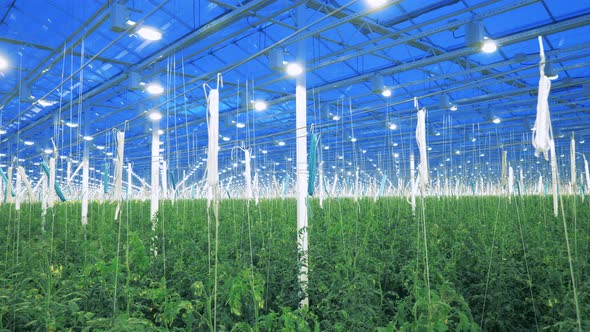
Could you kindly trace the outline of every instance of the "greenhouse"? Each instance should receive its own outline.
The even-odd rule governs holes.
[[[590,331],[590,12],[588,0],[83,0],[1,0],[0,5],[0,331]]]

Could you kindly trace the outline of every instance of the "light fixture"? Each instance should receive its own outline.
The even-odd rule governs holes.
[[[74,122],[69,122],[69,121],[65,123],[66,126],[70,128],[75,128],[79,126],[79,124]]]
[[[284,146],[287,144],[283,141],[279,141],[278,144],[278,146]]]
[[[499,117],[495,116],[492,118],[492,122],[495,124],[497,124],[501,123],[501,119]]]
[[[390,123],[389,125],[389,129],[391,130],[395,130],[397,129],[397,125],[394,123]]]
[[[262,111],[266,110],[268,105],[267,104],[264,100],[257,100],[255,101],[254,102],[254,109],[257,111]]]
[[[300,64],[295,62],[290,62],[292,63],[288,63],[286,67],[286,71],[289,76],[297,76],[303,73],[303,68]]]
[[[349,140],[352,142],[353,142],[353,143],[357,141],[357,138],[353,137]]]
[[[378,8],[386,4],[387,2],[387,0],[367,0],[368,5],[373,8]]]
[[[46,154],[50,154],[54,151],[53,150],[49,148],[45,148],[47,149],[44,149],[44,153]]]
[[[7,132],[4,128],[0,128],[0,135],[3,135],[7,133]]]
[[[108,156],[112,156],[113,154],[113,152],[106,152],[105,154]]]
[[[226,141],[230,141],[230,137],[225,136],[221,138],[223,139],[221,140],[228,142]]]
[[[458,110],[458,106],[455,104],[451,104],[451,106],[449,108],[450,111],[456,111]]]
[[[94,138],[92,136],[86,135],[82,137],[84,138],[83,139],[86,141],[92,141]]]
[[[334,116],[333,114],[332,120],[336,121],[340,120],[340,116],[336,114]]]
[[[393,154],[394,158],[398,158],[399,156],[399,154],[397,153],[395,153]]]
[[[98,145],[95,147],[99,150],[104,150],[105,148],[106,147],[102,145]]]
[[[44,107],[48,107],[53,105],[57,103],[56,101],[48,101],[43,99],[39,99],[37,102],[40,106]]]
[[[30,146],[34,145],[34,142],[32,141],[25,140],[23,143],[28,146]]]
[[[5,58],[0,56],[0,70],[2,70],[8,68],[8,62]]]
[[[162,85],[157,82],[152,82],[148,84],[147,83],[145,90],[149,93],[153,95],[158,95],[163,93],[164,91],[164,87],[163,89]]]
[[[149,116],[150,120],[154,121],[158,121],[158,120],[162,119],[162,114],[158,111],[153,111],[149,113]]]
[[[245,128],[245,124],[240,122],[237,122],[236,125],[237,128]]]
[[[147,40],[153,41],[160,40],[162,37],[162,33],[158,30],[154,28],[145,26],[137,30],[137,34],[141,36],[143,38]]]
[[[327,144],[325,147],[324,145],[324,150],[329,150],[330,148]]]
[[[497,45],[495,41],[486,37],[485,36],[482,45],[481,50],[486,53],[492,53],[496,51],[497,49]]]
[[[381,91],[382,96],[387,98],[392,96],[392,92],[391,89],[387,88],[384,88],[382,92]]]
[[[555,80],[559,78],[558,72],[551,62],[545,64],[544,73],[545,76],[551,80]]]
[[[158,130],[158,135],[163,135],[164,133],[165,132],[161,129]],[[161,143],[163,143],[162,141]]]

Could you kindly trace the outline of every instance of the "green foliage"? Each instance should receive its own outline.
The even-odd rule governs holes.
[[[25,205],[17,212],[11,204],[0,205],[0,321],[0,330],[57,331],[212,331],[216,320],[218,331],[524,331],[541,329],[572,331],[577,327],[562,222],[553,217],[549,198],[528,197],[511,200],[495,197],[463,197],[459,198],[429,198],[424,201],[430,275],[426,278],[426,255],[421,216],[414,217],[405,199],[396,198],[327,200],[322,209],[316,200],[310,199],[308,282],[310,308],[299,308],[301,293],[297,282],[299,266],[294,200],[260,200],[259,205],[239,200],[225,200],[220,203],[219,232],[216,245],[214,219],[208,219],[206,201],[161,202],[158,225],[154,234],[149,216],[149,202],[132,201],[124,204],[121,219],[113,221],[115,205],[108,203],[91,203],[88,226],[80,225],[80,205],[69,202],[49,210],[43,227],[40,204]],[[584,330],[590,330],[590,273],[588,256],[590,252],[590,205],[571,196],[564,199]],[[158,256],[153,255],[152,247],[158,247]]]

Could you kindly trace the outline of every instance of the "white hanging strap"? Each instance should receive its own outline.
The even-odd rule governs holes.
[[[15,210],[18,211],[20,210],[20,200],[21,194],[20,196],[21,186],[21,176],[20,172],[17,172],[16,175],[16,180],[15,189],[16,193],[15,198]]]
[[[31,187],[30,181],[29,181],[24,168],[21,166],[17,168],[17,170],[20,175],[21,179],[25,185],[26,188],[28,193],[29,199],[29,200],[31,203],[34,199],[34,193]]]
[[[576,195],[576,152],[575,139],[573,135],[572,136],[570,143],[570,165],[571,185],[572,193]]]
[[[420,188],[423,192],[427,188],[429,183],[428,164],[427,152],[426,139],[426,129],[425,125],[426,121],[426,109],[424,108],[418,109],[418,102],[417,98],[414,98],[414,105],[417,110],[417,116],[416,139],[419,150],[420,156],[420,162],[418,165],[419,182]]]
[[[250,149],[243,149],[244,153],[244,159],[245,169],[244,173],[245,181],[245,197],[248,201],[249,200],[253,198],[252,180],[251,171],[251,154]]]
[[[590,172],[588,162],[584,155],[584,164],[585,172],[586,186],[586,190],[587,192],[590,191]]]
[[[253,192],[256,206],[259,202],[259,189],[260,191],[259,184],[259,180],[258,173],[256,172],[254,177],[253,184]]]
[[[508,193],[511,197],[514,191],[514,184],[515,178],[514,171],[511,165],[508,168]]]
[[[551,86],[551,80],[544,74],[545,64],[545,58],[542,38],[540,35],[538,38],[540,50],[540,62],[539,66],[540,74],[538,94],[536,118],[532,135],[533,140],[532,142],[535,149],[535,156],[542,154],[547,161],[549,156],[548,152],[551,147],[551,141],[553,140],[550,115],[549,109],[548,98]]]
[[[125,133],[122,131],[116,131],[116,136],[117,153],[115,167],[115,187],[114,189],[115,201],[117,201],[117,205],[115,213],[114,220],[117,220],[120,212],[121,201],[122,197],[122,191],[123,169],[124,147]]]
[[[208,113],[207,117],[208,135],[208,144],[207,167],[207,182],[210,187],[216,187],[218,182],[219,175],[218,174],[218,160],[219,138],[219,89],[211,89],[207,97],[207,105]]]
[[[553,198],[554,214],[556,218],[558,215],[558,182],[559,180],[557,164],[555,148],[555,145],[553,140],[551,140],[551,146],[550,150],[551,160],[551,170],[553,190]]]

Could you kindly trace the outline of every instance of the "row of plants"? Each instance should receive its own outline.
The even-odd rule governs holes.
[[[18,212],[11,203],[0,206],[0,296],[0,330],[13,331],[321,331],[484,331],[573,330],[578,328],[563,221],[554,217],[549,197],[506,198],[502,197],[429,198],[420,200],[414,217],[405,198],[324,200],[322,209],[316,200],[309,199],[309,236],[308,283],[309,307],[298,309],[303,293],[297,282],[300,266],[297,247],[296,202],[290,199],[262,199],[258,205],[242,200],[221,200],[218,221],[203,200],[162,201],[155,232],[149,217],[149,202],[125,201],[120,219],[114,221],[115,203],[92,202],[87,226],[80,225],[80,204],[66,202],[49,209],[43,219],[40,204],[23,204]],[[590,281],[588,269],[590,249],[590,204],[579,197],[562,197],[582,328],[590,331]]]

